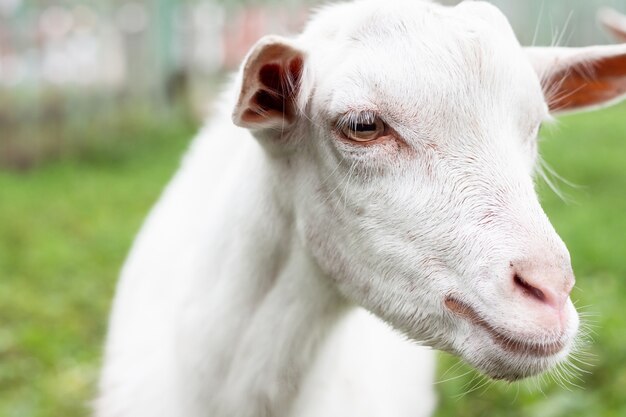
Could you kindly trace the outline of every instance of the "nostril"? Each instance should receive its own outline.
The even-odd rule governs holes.
[[[541,303],[544,307],[550,307],[561,314],[564,310],[565,306],[569,299],[569,295],[574,282],[574,278],[570,268],[552,264],[538,259],[523,260],[513,263],[513,261],[509,262],[509,273],[503,277],[508,283],[507,288],[519,297],[523,297],[520,301],[524,300],[528,302],[531,300]]]
[[[522,289],[524,293],[542,302],[547,302],[546,297],[543,291],[533,286],[523,279],[517,272],[514,276],[514,281],[517,286]]]

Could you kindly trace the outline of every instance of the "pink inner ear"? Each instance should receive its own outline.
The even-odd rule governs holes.
[[[553,75],[545,82],[549,104],[551,111],[574,110],[597,105],[613,100],[626,93],[626,54],[598,60],[594,62],[580,63],[570,67]]]
[[[257,123],[270,118],[278,118],[283,119],[288,122],[292,122],[296,112],[296,94],[299,87],[303,66],[303,61],[301,57],[297,56],[286,63],[275,62],[263,65],[259,71],[258,76],[258,87],[256,92],[250,100],[248,107],[242,116],[242,121],[250,123]]]
[[[270,89],[278,92],[281,88],[281,78],[283,78],[283,73],[282,69],[280,65],[276,63],[264,65],[259,72],[259,80],[261,84]]]

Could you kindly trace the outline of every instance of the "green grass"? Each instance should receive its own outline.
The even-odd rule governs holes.
[[[177,166],[177,162],[192,133],[188,126],[153,126],[142,131],[135,129],[120,131],[114,145],[90,154],[45,166],[25,174],[0,173],[0,417],[74,416],[88,415],[87,401],[92,395],[97,375],[106,320],[118,271],[135,234],[144,216]]]
[[[118,272],[134,235],[146,213],[173,172],[193,130],[187,126],[162,124],[144,129],[120,130],[111,146],[43,166],[25,173],[0,173],[0,417],[86,416],[97,376],[108,311]],[[569,391],[549,382],[542,385],[544,394],[536,390],[529,392],[525,385],[500,383],[460,396],[472,386],[473,374],[439,384],[440,406],[437,416],[501,416],[576,417],[621,416],[626,414],[626,317],[622,308],[626,301],[626,105],[609,110],[563,119],[557,128],[544,128],[542,151],[545,160],[560,174],[581,187],[558,186],[569,196],[567,204],[542,185],[541,190],[543,205],[570,250],[578,280],[573,296],[584,311],[593,313],[594,341],[589,350],[594,366],[576,382],[582,389],[574,387]],[[457,360],[444,356],[440,366],[440,375],[444,374]],[[445,378],[458,376],[465,372],[463,368],[448,373]]]

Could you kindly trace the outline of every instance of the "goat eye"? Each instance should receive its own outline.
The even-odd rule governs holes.
[[[364,122],[350,123],[342,128],[342,133],[347,139],[359,142],[367,142],[372,141],[380,137],[384,133],[385,127],[384,123],[380,119],[376,118],[370,122]]]

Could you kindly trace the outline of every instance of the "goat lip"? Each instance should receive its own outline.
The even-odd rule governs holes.
[[[494,342],[504,350],[519,355],[524,355],[538,357],[546,357],[554,355],[562,351],[565,346],[565,341],[561,335],[556,341],[539,343],[528,341],[516,338],[512,336],[501,333],[497,328],[489,323],[485,318],[481,317],[473,307],[453,297],[449,296],[445,298],[445,305],[450,311],[466,319],[471,323],[487,332]]]

